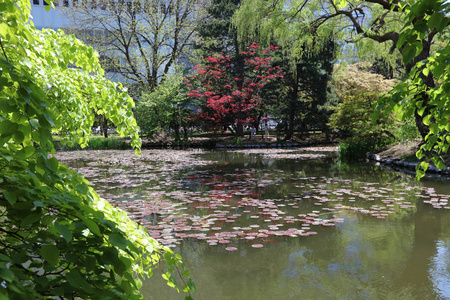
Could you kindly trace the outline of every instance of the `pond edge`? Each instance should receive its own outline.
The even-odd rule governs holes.
[[[417,162],[413,162],[401,159],[386,157],[376,154],[371,153],[367,153],[366,157],[368,161],[373,161],[377,165],[394,169],[397,169],[403,172],[414,174],[416,173],[415,171],[416,167],[419,163]],[[442,169],[438,168],[432,164],[430,164],[426,172],[428,174],[432,174],[445,177],[450,180],[450,169],[449,167]]]

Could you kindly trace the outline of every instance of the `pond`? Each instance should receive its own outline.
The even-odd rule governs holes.
[[[130,151],[94,151],[60,152],[58,158],[87,177],[101,195],[112,203],[128,211],[130,216],[147,228],[152,236],[182,255],[197,288],[193,295],[194,299],[438,299],[450,299],[450,185],[448,181],[427,178],[416,184],[412,176],[388,170],[368,163],[348,164],[339,161],[334,147],[317,147],[301,149],[261,149],[205,152],[201,151],[144,150],[141,157],[137,157]],[[142,288],[146,299],[183,299],[183,295],[170,290],[156,273]]]

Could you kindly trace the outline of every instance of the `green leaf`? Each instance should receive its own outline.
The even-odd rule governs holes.
[[[68,227],[63,224],[57,223],[55,223],[55,228],[63,237],[68,243],[72,240],[73,236],[72,232],[70,231]]]
[[[40,251],[42,258],[50,264],[50,265],[55,266],[58,264],[59,260],[60,251],[59,250],[56,246],[52,245],[45,245],[41,247],[41,251]]]
[[[101,234],[100,230],[98,226],[93,220],[86,218],[83,217],[82,220],[89,230],[93,233],[98,236],[101,236]]]
[[[441,24],[445,16],[444,13],[440,12],[436,12],[431,15],[431,16],[428,20],[428,27],[431,29],[435,28],[440,24]]]
[[[7,190],[3,190],[2,192],[7,201],[13,206],[17,201],[17,197],[15,193],[13,192],[11,192]]]
[[[436,63],[432,65],[431,64],[430,69],[435,77],[439,78],[443,73],[446,67],[446,64],[442,63]]]
[[[187,284],[191,291],[195,292],[196,291],[196,287],[193,281],[189,278],[187,282]]]
[[[7,282],[13,282],[14,278],[15,278],[14,273],[10,270],[6,268],[0,267],[0,279],[1,279]]]
[[[418,115],[422,116],[426,108],[427,107],[422,107],[417,110]]]
[[[115,246],[123,250],[125,250],[127,247],[127,241],[121,234],[117,233],[114,233],[109,236],[109,238],[110,242]]]
[[[88,283],[81,275],[77,270],[71,269],[66,275],[67,280],[72,287],[77,288],[82,288],[85,293],[91,294],[94,292],[93,288]]]
[[[40,127],[39,120],[37,119],[30,119],[30,121],[29,121],[32,126],[37,129],[41,128]]]
[[[27,159],[31,157],[35,152],[35,147],[31,146],[28,146],[24,148],[17,152],[17,157],[20,159]]]
[[[6,136],[8,137],[12,135],[17,131],[18,127],[18,125],[8,120],[3,120],[5,121],[0,122],[0,136]]]
[[[22,218],[21,225],[24,227],[26,227],[40,220],[43,214],[35,212],[37,213],[32,213],[27,216],[23,219]]]
[[[410,62],[416,55],[417,47],[414,45],[416,44],[407,44],[404,48],[402,52],[403,58],[403,62],[406,64]]]
[[[11,258],[1,253],[0,254],[0,261],[7,262],[11,261]]]

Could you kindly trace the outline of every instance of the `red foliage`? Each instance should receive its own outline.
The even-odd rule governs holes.
[[[213,127],[221,127],[225,128],[229,126],[236,129],[238,125],[252,122],[256,119],[255,109],[263,105],[262,101],[258,96],[259,93],[270,80],[283,77],[281,70],[277,67],[270,67],[270,54],[279,47],[271,46],[262,50],[256,42],[249,46],[249,51],[241,53],[244,62],[243,71],[243,78],[239,77],[235,67],[228,56],[218,55],[206,57],[204,64],[195,66],[196,74],[185,80],[185,82],[189,87],[192,83],[198,89],[192,89],[187,96],[198,99],[200,111],[196,114],[196,119]]]

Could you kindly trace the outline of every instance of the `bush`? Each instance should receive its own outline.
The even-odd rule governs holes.
[[[386,146],[395,142],[394,139],[385,138],[380,140],[375,141],[350,139],[345,141],[341,141],[338,148],[339,155],[341,159],[346,160],[357,160],[364,159],[368,152],[375,152],[381,148]]]
[[[69,151],[85,149],[92,150],[123,150],[132,149],[131,144],[123,139],[116,138],[92,137],[90,137],[87,146],[83,148],[76,142],[72,142],[71,145],[68,142],[54,141],[55,148],[65,151]]]

